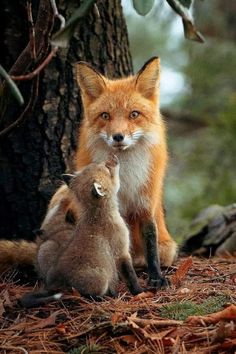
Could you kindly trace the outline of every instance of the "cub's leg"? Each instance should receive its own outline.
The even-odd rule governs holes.
[[[118,270],[121,276],[124,280],[125,281],[128,288],[131,293],[131,294],[135,295],[145,291],[139,286],[137,276],[133,267],[132,262],[130,255],[126,255],[119,259],[118,264]]]

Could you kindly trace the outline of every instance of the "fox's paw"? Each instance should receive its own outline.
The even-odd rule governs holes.
[[[132,290],[132,295],[137,295],[145,291],[145,289],[139,286],[137,287],[136,288]]]
[[[149,288],[152,289],[158,290],[160,289],[164,289],[168,287],[169,287],[170,284],[168,279],[164,277],[161,277],[157,279],[153,279],[149,278],[148,283]]]

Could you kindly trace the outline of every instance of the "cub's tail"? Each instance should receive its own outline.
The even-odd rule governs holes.
[[[58,300],[62,297],[62,295],[64,294],[53,291],[45,290],[41,290],[43,291],[34,292],[26,294],[20,299],[20,303],[23,307],[27,308],[38,307],[47,303]]]
[[[0,240],[0,273],[2,273],[7,270],[13,267],[13,266],[26,264],[27,265],[32,265],[32,267],[35,263],[36,258],[37,246],[35,242],[33,242],[22,240],[16,241],[4,240]]]

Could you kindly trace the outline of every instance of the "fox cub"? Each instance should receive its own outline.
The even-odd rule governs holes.
[[[93,163],[89,165],[75,175],[65,175],[65,179],[69,179],[68,184],[69,188],[77,199],[80,205],[80,215],[72,238],[59,254],[56,262],[48,270],[46,277],[46,287],[48,291],[44,292],[41,297],[38,293],[26,295],[21,301],[23,305],[27,307],[36,306],[46,301],[55,299],[59,297],[57,290],[74,287],[83,295],[96,297],[106,295],[115,295],[115,288],[118,278],[118,273],[124,279],[131,293],[136,294],[143,290],[138,284],[137,277],[132,264],[131,256],[129,250],[129,232],[127,227],[119,212],[118,205],[117,194],[120,186],[119,177],[119,164],[116,156],[112,156],[105,162],[97,164]],[[46,251],[44,258],[41,254],[39,262],[39,267],[47,263],[50,256]]]

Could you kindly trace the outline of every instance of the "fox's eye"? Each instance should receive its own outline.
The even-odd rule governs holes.
[[[134,119],[138,117],[140,114],[140,112],[136,111],[132,111],[130,114],[130,118]]]
[[[110,118],[110,117],[109,113],[105,112],[104,112],[101,114],[101,118],[105,120],[109,120]]]

